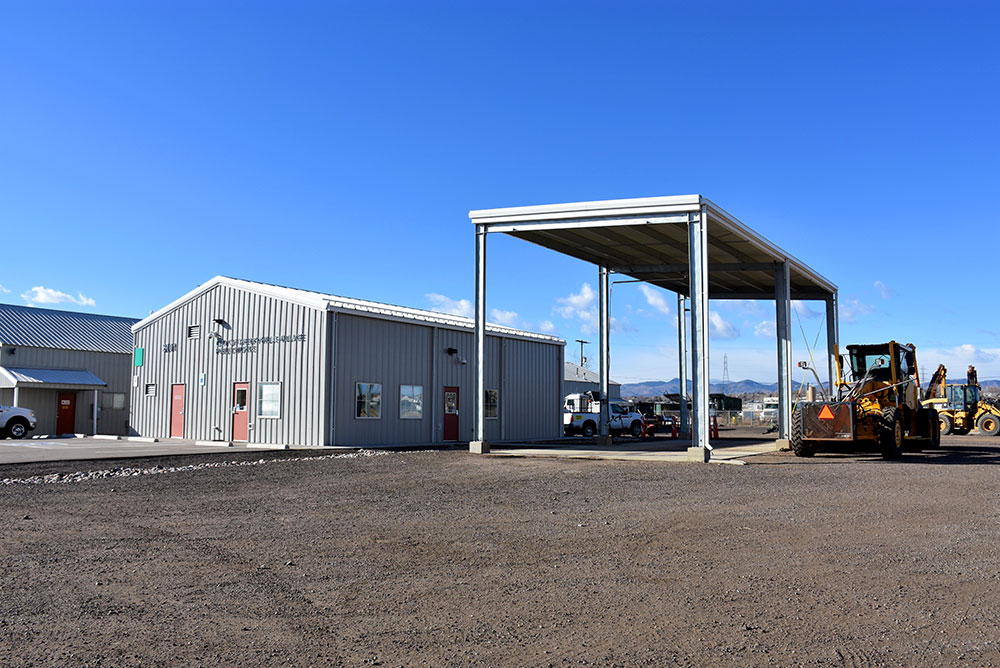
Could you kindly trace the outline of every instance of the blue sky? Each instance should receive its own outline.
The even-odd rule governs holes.
[[[218,274],[412,306],[462,311],[473,292],[473,233],[469,209],[642,196],[702,193],[840,286],[842,342],[913,341],[924,368],[944,361],[957,377],[973,361],[983,378],[1000,377],[1000,330],[992,288],[998,246],[994,203],[1000,159],[998,10],[987,2],[697,2],[135,2],[0,2],[0,213],[5,241],[0,300],[140,317]],[[596,339],[590,326],[597,269],[510,238],[490,240],[489,306],[495,319],[573,339]],[[612,373],[624,382],[676,376],[675,295],[624,283],[613,288]],[[711,376],[720,378],[725,354],[731,379],[775,380],[772,303],[713,302]],[[799,305],[793,356],[802,360],[824,326],[819,303]]]

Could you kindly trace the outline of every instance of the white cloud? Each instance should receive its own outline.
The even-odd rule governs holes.
[[[96,302],[80,293],[76,297],[56,290],[40,286],[36,286],[20,296],[30,305],[71,303],[83,306],[95,306]],[[6,290],[3,292],[10,292]]]
[[[504,311],[493,308],[490,313],[490,317],[492,322],[509,327],[513,327],[517,325],[518,315],[516,311]]]
[[[923,379],[924,371],[931,374],[938,364],[943,364],[947,367],[949,379],[953,382],[964,382],[967,368],[970,364],[976,366],[980,379],[989,379],[1000,378],[1000,348],[979,348],[972,344],[963,344],[950,348],[918,348],[918,357],[922,379],[926,382],[929,377]]]
[[[754,325],[754,332],[755,336],[762,337],[773,338],[776,336],[775,325],[773,321],[764,320]]]
[[[720,338],[729,340],[734,339],[739,337],[739,329],[721,317],[717,311],[710,311],[709,316],[712,334]]]
[[[891,293],[887,285],[880,280],[876,280],[872,285],[878,290],[880,295],[883,300],[890,299]]]
[[[542,333],[551,333],[555,331],[555,324],[548,320],[544,320],[539,324],[539,328]]]
[[[799,300],[791,300],[791,309],[801,318],[810,319],[821,317],[823,313],[813,310],[807,302]]]
[[[0,285],[0,293],[7,294],[8,294],[12,291],[2,285]]]
[[[661,313],[665,315],[670,315],[671,311],[663,293],[648,285],[643,284],[639,286],[645,298],[647,303]]]
[[[846,297],[838,302],[839,316],[841,320],[851,323],[855,322],[859,316],[866,315],[874,311],[874,307],[868,304],[861,302],[857,297]]]
[[[581,323],[581,331],[586,334],[596,331],[597,323],[597,310],[594,304],[597,296],[595,292],[588,283],[583,283],[579,293],[572,293],[566,297],[557,298],[558,305],[553,310],[565,319],[575,319]]]
[[[464,299],[455,300],[443,295],[436,293],[426,293],[425,298],[432,303],[431,309],[439,312],[468,317],[472,317],[473,313],[473,305],[470,300]]]

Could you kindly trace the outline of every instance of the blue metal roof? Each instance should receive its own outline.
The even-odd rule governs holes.
[[[87,370],[61,369],[49,369],[0,367],[0,373],[12,382],[14,386],[27,385],[89,386],[106,386],[107,383]]]
[[[133,337],[131,327],[139,319],[4,304],[0,304],[0,343],[11,346],[21,346],[130,354],[133,349]]]

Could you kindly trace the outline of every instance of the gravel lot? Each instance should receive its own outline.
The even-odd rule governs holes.
[[[755,457],[744,466],[482,457],[451,451],[313,458],[285,452],[0,467],[3,540],[0,546],[0,666],[887,666],[998,665],[1000,439],[948,436],[941,450],[886,463],[874,455],[827,454],[805,461],[784,453]],[[101,470],[110,473],[75,477],[67,474]]]

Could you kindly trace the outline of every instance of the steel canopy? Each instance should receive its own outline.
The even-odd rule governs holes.
[[[790,299],[825,299],[837,293],[837,286],[808,266],[755,232],[710,200],[700,195],[673,196],[475,210],[468,213],[472,222],[485,228],[487,233],[504,233],[634,278],[689,296],[689,250],[688,223],[698,221],[704,210],[707,214],[708,286],[710,299],[774,299],[776,289],[775,268],[784,262],[789,268]]]

